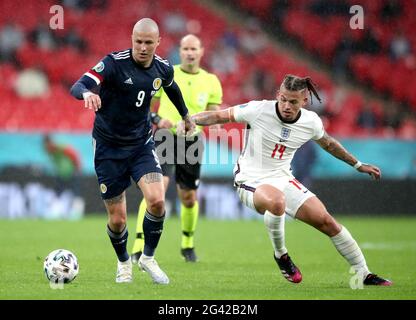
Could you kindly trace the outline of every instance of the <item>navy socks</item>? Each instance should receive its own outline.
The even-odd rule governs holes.
[[[117,233],[111,230],[109,226],[107,224],[107,232],[109,236],[114,249],[120,262],[124,262],[128,260],[129,256],[127,250],[127,245],[128,233],[127,226],[125,226],[125,227],[121,233]]]
[[[147,256],[153,256],[156,248],[160,239],[162,233],[165,214],[161,217],[157,217],[153,215],[148,211],[146,209],[145,216],[143,222],[143,228],[144,236],[145,240],[143,253]]]

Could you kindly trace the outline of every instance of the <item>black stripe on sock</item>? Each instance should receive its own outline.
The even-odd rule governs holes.
[[[143,222],[143,228],[145,241],[144,242],[144,247],[143,251],[144,255],[149,256],[153,256],[155,251],[157,247],[162,233],[164,220],[165,215],[159,218],[151,215],[147,210]]]
[[[194,234],[194,232],[182,231],[182,234],[186,236],[187,237],[192,237]]]

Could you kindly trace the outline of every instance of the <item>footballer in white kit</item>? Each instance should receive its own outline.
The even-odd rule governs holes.
[[[277,109],[276,100],[263,100],[261,101],[254,101],[234,107],[234,118],[236,122],[243,122],[247,123],[244,140],[244,147],[234,169],[235,184],[241,201],[247,206],[255,210],[253,197],[256,187],[262,184],[269,184],[284,192],[286,200],[286,212],[294,218],[298,209],[306,200],[315,195],[292,176],[290,164],[297,149],[311,139],[316,140],[321,139],[325,132],[322,121],[316,113],[302,108],[295,120],[287,122],[282,119]]]
[[[247,123],[244,140],[244,147],[234,169],[234,181],[241,201],[247,206],[264,215],[264,223],[274,250],[274,259],[284,277],[292,283],[301,283],[302,274],[289,255],[285,243],[285,214],[289,215],[312,226],[328,236],[336,249],[362,279],[364,285],[388,286],[393,285],[391,281],[378,276],[369,270],[364,256],[356,241],[345,227],[336,221],[316,195],[311,192],[295,179],[291,172],[290,164],[297,149],[310,140],[314,140],[323,149],[338,159],[348,164],[360,172],[368,174],[377,181],[381,178],[381,170],[374,165],[362,163],[344,148],[340,142],[326,133],[322,122],[316,113],[305,109],[309,101],[307,93],[313,94],[320,101],[319,96],[310,77],[300,77],[286,74],[274,100],[253,101],[223,110],[201,112],[190,117],[198,125],[210,125],[231,122],[242,122]]]

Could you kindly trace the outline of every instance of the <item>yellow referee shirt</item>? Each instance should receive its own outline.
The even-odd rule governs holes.
[[[179,65],[174,65],[174,79],[180,88],[186,105],[190,115],[200,112],[205,111],[208,105],[213,104],[222,104],[222,88],[219,80],[217,76],[200,68],[198,73],[194,74],[188,73],[182,70]],[[155,94],[155,98],[160,98],[160,105],[158,111],[158,115],[162,118],[168,119],[175,125],[181,120],[181,116],[162,88]],[[195,131],[199,133],[202,129],[198,125]],[[171,132],[176,133],[176,128],[173,128]]]

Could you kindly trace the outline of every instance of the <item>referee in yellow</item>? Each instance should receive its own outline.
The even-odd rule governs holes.
[[[191,164],[186,161],[182,164],[177,163],[177,153],[184,152],[193,145],[192,150],[203,150],[203,146],[193,144],[203,144],[200,135],[201,127],[197,127],[192,140],[186,139],[185,144],[185,150],[181,150],[177,141],[176,130],[175,126],[181,119],[174,106],[162,88],[153,97],[160,100],[158,113],[152,112],[151,117],[158,130],[167,129],[175,136],[174,164],[162,164],[163,178],[166,191],[171,177],[174,170],[178,195],[181,202],[181,210],[180,214],[182,231],[181,252],[186,262],[197,262],[194,244],[194,235],[196,228],[199,210],[196,192],[199,184],[202,151],[197,154],[198,160],[196,164]],[[181,39],[179,47],[181,63],[174,66],[174,80],[179,86],[190,115],[207,110],[217,110],[222,102],[222,89],[221,84],[217,76],[208,72],[200,67],[200,63],[204,50],[200,39],[194,35],[189,34]],[[143,200],[140,205],[136,230],[136,237],[131,256],[133,263],[137,262],[143,250],[144,240],[142,225],[147,203]],[[161,144],[156,141],[156,145]]]

